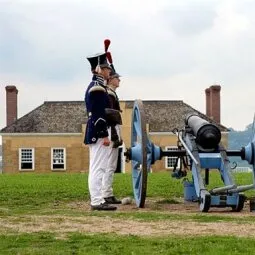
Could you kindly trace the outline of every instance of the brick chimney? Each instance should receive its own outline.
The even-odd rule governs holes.
[[[17,97],[18,91],[16,87],[11,85],[5,87],[6,91],[6,121],[7,126],[11,124],[15,121],[17,120]]]
[[[205,91],[206,97],[206,114],[207,116],[211,116],[211,103],[210,90],[208,87]]]
[[[220,123],[221,119],[221,115],[220,114],[221,110],[220,97],[221,86],[219,85],[213,85],[211,86],[205,90],[206,98],[206,115],[218,123]]]

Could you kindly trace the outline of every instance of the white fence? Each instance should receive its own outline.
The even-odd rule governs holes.
[[[231,170],[234,172],[241,173],[245,173],[252,172],[252,168],[248,167],[236,167],[236,168]]]

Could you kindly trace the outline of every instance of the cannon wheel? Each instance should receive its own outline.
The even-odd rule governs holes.
[[[200,211],[203,212],[208,212],[210,208],[211,202],[211,198],[210,194],[203,194],[202,196],[202,193],[200,199],[199,197]]]
[[[143,208],[145,204],[147,185],[147,147],[146,149],[147,141],[146,125],[145,118],[145,114],[143,104],[141,100],[136,100],[134,104],[133,111],[132,120],[131,143],[131,147],[134,147],[138,142],[141,146],[141,162],[138,162],[132,159],[132,172],[133,188],[134,196],[136,203],[138,207]]]
[[[243,209],[246,198],[246,196],[242,194],[239,194],[239,195],[238,199],[237,204],[236,206],[232,206],[232,210],[236,212],[239,212],[243,210],[241,209]]]

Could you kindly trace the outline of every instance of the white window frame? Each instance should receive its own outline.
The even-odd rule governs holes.
[[[34,171],[35,161],[35,149],[33,148],[19,148],[19,171]],[[22,161],[22,150],[31,150],[32,152],[32,169],[22,169],[21,166],[22,163],[26,163],[25,161]],[[28,162],[27,163],[31,163],[30,161]]]
[[[165,168],[167,169],[171,169],[175,168],[172,166],[171,168],[168,164],[168,160],[169,158],[171,159],[178,158],[176,157],[172,157],[166,156],[165,159]],[[176,146],[166,146],[165,149],[167,151],[171,151],[171,149],[175,149],[175,150],[179,148]],[[180,160],[179,160],[177,165],[177,169],[181,168],[180,167]]]
[[[66,148],[60,147],[52,147],[51,150],[51,170],[54,171],[66,171]],[[63,160],[64,168],[53,168],[54,163],[53,162],[53,151],[55,150],[63,150]]]

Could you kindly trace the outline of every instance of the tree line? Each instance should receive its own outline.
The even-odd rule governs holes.
[[[244,147],[250,142],[251,142],[254,130],[253,129],[253,125],[252,123],[248,125],[247,125],[244,131],[236,131],[232,128],[228,129],[230,130],[228,137],[228,149],[233,150],[239,150],[243,147]],[[238,157],[231,157],[230,159],[232,163],[233,162],[235,161],[237,164],[237,166],[249,166],[249,164],[245,161],[242,160]]]

